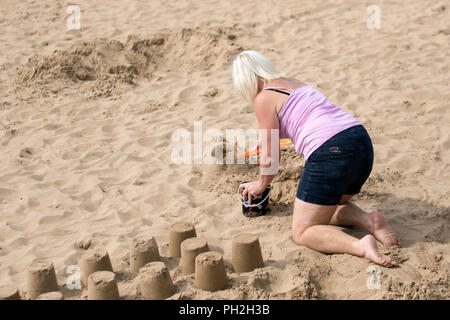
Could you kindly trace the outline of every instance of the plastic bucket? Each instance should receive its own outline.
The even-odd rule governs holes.
[[[250,206],[248,203],[248,199],[244,200],[242,195],[240,191],[240,184],[238,190],[238,199],[242,206],[242,212],[244,216],[249,217],[256,217],[261,216],[266,214],[268,210],[269,196],[272,186],[268,185],[264,192],[260,196],[256,197],[252,197],[252,203]],[[245,181],[241,184],[246,183]]]

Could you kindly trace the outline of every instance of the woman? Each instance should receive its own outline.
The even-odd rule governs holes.
[[[366,130],[358,120],[333,104],[328,99],[312,86],[296,79],[284,77],[284,74],[278,73],[270,61],[258,52],[248,50],[240,53],[233,62],[233,84],[244,98],[253,103],[260,129],[279,129],[279,138],[290,138],[294,144],[296,152],[303,155],[306,162],[298,187],[294,207],[292,226],[292,238],[297,244],[326,253],[346,253],[366,258],[381,266],[392,267],[397,264],[389,257],[378,252],[376,239],[388,246],[400,246],[399,240],[380,212],[366,212],[349,201],[358,192],[371,173],[374,155],[371,140]],[[242,184],[240,188],[244,198],[251,201],[251,197],[261,195],[275,176],[260,174],[259,180]],[[344,232],[335,225],[350,225],[363,228],[371,233],[358,240]],[[267,130],[267,150],[261,150],[261,154],[266,154],[271,157],[270,130]]]

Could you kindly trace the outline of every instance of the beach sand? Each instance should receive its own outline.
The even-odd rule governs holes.
[[[76,1],[81,9],[81,30],[67,30],[67,1],[23,1],[1,0],[0,13],[0,285],[14,285],[25,295],[27,266],[36,258],[53,262],[59,286],[66,299],[87,299],[87,290],[69,290],[65,284],[86,248],[104,247],[110,255],[123,299],[139,299],[139,278],[129,272],[129,246],[135,236],[154,236],[177,291],[170,299],[449,299],[450,265],[450,91],[449,87],[450,43],[450,7],[447,1],[291,1],[165,1],[163,5],[156,1]],[[204,131],[213,127],[220,130],[258,128],[253,108],[233,91],[230,66],[234,56],[244,49],[258,50],[269,58],[279,70],[315,86],[337,105],[362,121],[373,141],[375,156],[373,172],[354,202],[364,210],[380,210],[401,238],[402,249],[378,247],[397,261],[400,267],[372,269],[370,261],[344,254],[327,255],[296,245],[291,239],[291,219],[297,184],[305,162],[289,148],[283,151],[280,174],[274,179],[269,215],[253,219],[243,217],[235,192],[239,183],[258,177],[256,165],[179,165],[171,162],[172,132],[181,127],[193,133],[194,121],[201,120]],[[210,248],[223,254],[230,288],[212,293],[194,288],[194,276],[182,276],[179,259],[168,257],[168,227],[179,220],[194,223],[198,236],[207,240]],[[259,237],[265,266],[248,273],[231,272],[231,241],[239,233],[252,233]],[[370,29],[366,25],[366,8],[374,3],[381,8],[381,29]],[[372,276],[380,276],[380,288],[372,289],[367,285]],[[344,229],[359,238],[366,233],[356,228]]]

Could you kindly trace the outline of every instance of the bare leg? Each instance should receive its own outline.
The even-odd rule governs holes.
[[[387,246],[400,246],[400,242],[396,234],[386,221],[381,213],[376,211],[369,213],[363,210],[350,201],[344,201],[350,198],[346,194],[343,198],[343,204],[338,205],[330,221],[330,224],[335,225],[344,225],[356,226],[364,229],[371,233],[378,240]]]
[[[360,257],[364,257],[382,266],[391,267],[397,265],[392,259],[379,253],[377,247],[375,237],[368,235],[359,240],[347,234],[335,226],[328,225],[336,209],[336,206],[324,206],[309,203],[296,199],[294,207],[293,224],[292,230],[294,241],[299,244],[321,252],[330,253],[345,253],[354,255]]]
[[[298,244],[306,246],[318,251],[326,253],[345,253],[363,257],[364,255],[362,248],[360,248],[358,239],[345,233],[335,226],[325,225],[314,225],[307,228],[301,235],[297,237]]]

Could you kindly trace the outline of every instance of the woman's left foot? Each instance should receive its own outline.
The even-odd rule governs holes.
[[[377,264],[382,266],[391,268],[397,266],[397,263],[393,259],[388,256],[384,255],[379,252],[377,248],[377,244],[376,240],[372,235],[368,234],[359,240],[358,244],[362,251],[362,256]]]
[[[374,228],[374,232],[373,234],[377,240],[387,246],[393,246],[400,247],[400,241],[397,236],[395,232],[385,220],[382,214],[377,211],[373,211],[375,212],[371,212],[371,216]]]

